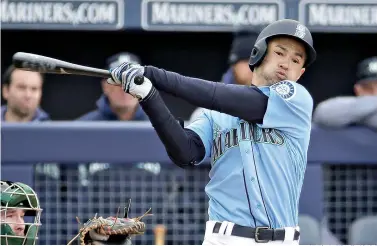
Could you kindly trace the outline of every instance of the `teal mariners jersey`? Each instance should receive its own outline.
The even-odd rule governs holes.
[[[209,199],[209,219],[217,221],[229,221],[239,225],[254,227],[259,226],[268,226],[272,228],[291,227],[298,225],[298,204],[307,162],[307,154],[311,130],[311,120],[313,108],[313,99],[307,90],[300,84],[289,81],[281,81],[271,86],[259,87],[262,92],[269,97],[267,109],[262,124],[251,123],[239,118],[215,111],[205,109],[187,128],[196,132],[200,137],[205,147],[206,153],[205,157],[199,164],[210,158],[212,167],[209,174],[210,180],[205,189]]]

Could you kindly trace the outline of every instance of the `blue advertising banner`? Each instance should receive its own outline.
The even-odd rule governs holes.
[[[245,0],[2,0],[1,5],[1,29],[71,30],[131,30],[162,31],[213,32],[231,32],[240,28],[246,28],[257,31],[274,21],[284,18],[296,19],[307,25],[312,32],[373,33],[377,33],[377,0]]]
[[[345,0],[341,1],[337,0],[303,0],[299,2],[299,21],[308,26],[310,30],[322,32],[370,32],[377,33],[377,0]]]
[[[285,17],[285,3],[281,0],[262,0],[258,1],[242,0],[211,0],[207,1],[201,0],[192,0],[188,1],[182,0],[171,0],[167,1],[161,0],[143,0],[141,10],[141,25],[144,30],[148,30],[171,31],[175,30],[186,31],[231,31],[238,27],[246,26],[251,29],[257,27],[265,26],[277,20]]]
[[[79,1],[75,0],[50,0],[46,1],[40,0],[28,0],[24,1],[12,0],[1,1],[1,23],[2,29],[13,29],[68,30],[116,30],[124,27],[124,0],[83,0]]]

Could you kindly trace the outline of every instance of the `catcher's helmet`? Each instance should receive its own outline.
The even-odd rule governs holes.
[[[282,36],[288,36],[296,39],[300,41],[304,44],[306,49],[307,57],[304,67],[306,67],[313,63],[316,58],[316,52],[313,46],[313,41],[312,36],[310,32],[307,27],[303,25],[299,22],[295,20],[287,19],[282,19],[274,22],[265,27],[258,36],[250,56],[249,63],[249,68],[253,71],[254,67],[258,66],[263,60],[267,52],[267,44],[269,39],[273,37]]]
[[[20,182],[0,181],[0,198],[1,202],[0,209],[1,213],[0,215],[1,219],[0,224],[0,239],[1,245],[35,245],[38,238],[38,232],[42,222],[40,221],[42,209],[41,209],[38,197],[34,190],[29,186]],[[9,218],[7,214],[14,210],[23,210],[24,212],[25,218],[31,219],[28,221],[27,219],[23,222]],[[25,229],[24,230],[23,235],[16,234],[11,225],[21,226],[19,225],[24,225]]]

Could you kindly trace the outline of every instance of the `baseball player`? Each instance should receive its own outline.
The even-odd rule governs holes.
[[[201,164],[209,157],[211,162],[210,180],[205,189],[209,199],[209,220],[206,224],[206,228],[203,245],[219,244],[248,245],[262,242],[269,243],[298,244],[300,235],[298,225],[298,204],[307,161],[307,153],[311,130],[311,118],[313,107],[312,97],[304,87],[296,82],[308,66],[314,62],[316,55],[311,34],[307,27],[294,20],[286,19],[274,22],[262,30],[255,43],[249,59],[249,66],[253,73],[251,86],[219,83],[188,77],[151,66],[143,66],[131,63],[125,63],[111,70],[112,78],[107,82],[122,87],[124,91],[138,98],[173,162],[182,168]],[[182,98],[199,107],[205,108],[199,117],[185,128],[176,121],[163,102],[158,91],[163,91]]]
[[[32,188],[25,184],[17,182],[4,181],[0,181],[1,196],[0,217],[0,221],[1,229],[0,233],[1,241],[1,245],[35,245],[38,238],[38,231],[41,224],[40,220],[42,209],[41,210],[37,195]]]

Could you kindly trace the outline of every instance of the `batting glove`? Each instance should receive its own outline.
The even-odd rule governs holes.
[[[139,99],[140,101],[144,99],[149,95],[153,88],[151,81],[148,78],[144,77],[144,82],[139,85],[134,82],[135,78],[139,76],[144,76],[144,67],[138,64],[126,62],[110,70],[111,75],[112,77],[107,80],[108,83],[114,85],[120,85],[126,93],[130,94],[135,97]]]

